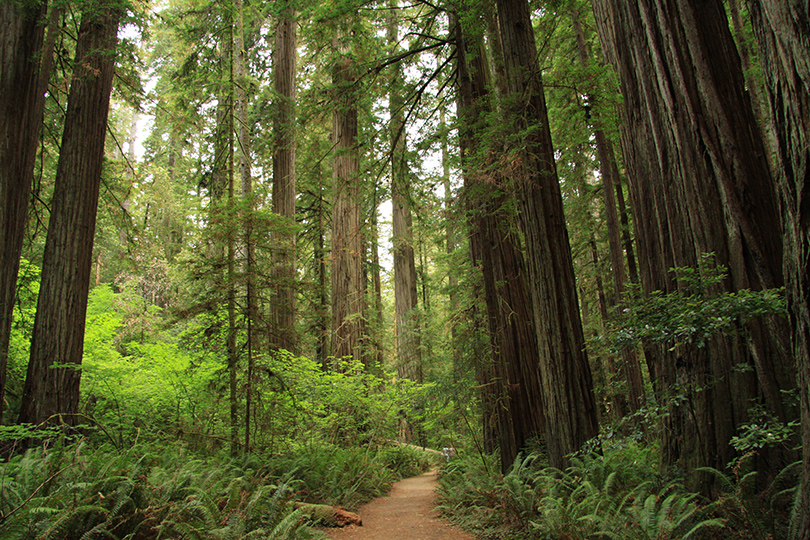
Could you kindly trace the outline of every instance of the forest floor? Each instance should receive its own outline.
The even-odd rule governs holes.
[[[442,519],[435,510],[436,498],[435,490],[438,484],[435,470],[421,475],[403,480],[394,485],[389,495],[374,500],[360,508],[358,512],[363,522],[362,526],[353,525],[340,529],[330,529],[326,531],[330,540],[474,540],[474,536]]]

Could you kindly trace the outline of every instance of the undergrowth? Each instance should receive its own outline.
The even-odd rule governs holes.
[[[0,465],[0,538],[7,540],[85,540],[99,539],[156,540],[162,539],[224,540],[324,538],[323,533],[310,527],[309,518],[292,506],[295,501],[352,506],[384,493],[395,479],[429,465],[423,453],[406,448],[348,449],[325,446],[313,446],[291,454],[242,458],[194,454],[181,445],[158,448],[136,446],[122,452],[109,447],[94,447],[84,442],[31,449]]]
[[[745,473],[745,463],[738,463],[730,473],[709,471],[717,477],[721,489],[712,502],[686,490],[679,479],[668,478],[656,471],[657,457],[652,449],[628,441],[627,444],[605,449],[602,453],[589,453],[571,457],[570,467],[564,471],[546,467],[539,455],[519,456],[506,475],[496,474],[497,466],[490,457],[468,457],[454,460],[444,468],[440,477],[440,510],[453,521],[484,539],[536,539],[559,540],[611,539],[620,540],[733,539],[778,540],[790,538],[791,513],[796,511],[797,465],[789,467],[773,480],[765,491],[755,491],[754,473]]]

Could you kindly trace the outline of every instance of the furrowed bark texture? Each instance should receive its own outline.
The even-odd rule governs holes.
[[[47,6],[45,2],[31,8],[19,6],[12,2],[3,2],[0,6],[0,420],[4,409],[7,366],[17,280],[27,218],[34,165],[44,102],[43,92],[40,86],[40,62],[38,56],[43,49],[44,19]]]
[[[417,278],[413,242],[413,222],[411,208],[411,190],[406,152],[406,136],[404,112],[404,101],[400,95],[402,82],[399,65],[395,64],[392,68],[389,98],[391,119],[390,130],[392,148],[391,157],[392,232],[395,296],[395,308],[397,351],[397,368],[399,376],[422,383],[422,367],[420,331],[420,321],[418,310]],[[398,30],[396,15],[390,15],[387,40],[391,46],[396,47]],[[391,13],[395,13],[395,6]]]
[[[764,145],[745,88],[740,64],[721,1],[647,0],[629,2],[593,1],[600,38],[606,53],[618,69],[625,103],[624,149],[635,216],[642,285],[645,291],[674,292],[680,287],[668,270],[673,267],[697,267],[703,253],[714,253],[716,261],[728,268],[729,278],[712,292],[780,287],[781,235],[775,192]],[[748,338],[713,338],[706,347],[683,346],[675,350],[647,347],[649,370],[659,396],[676,388],[685,399],[670,409],[662,447],[665,463],[680,463],[687,471],[699,466],[724,467],[735,457],[729,442],[740,424],[748,420],[747,412],[752,403],[762,402],[782,420],[791,417],[782,402],[780,390],[792,388],[793,371],[783,360],[787,345],[786,327],[778,321],[748,324]],[[740,364],[754,367],[755,376],[737,369]]]
[[[495,397],[502,471],[506,472],[520,451],[531,438],[544,436],[544,427],[538,350],[529,293],[526,284],[525,265],[514,226],[516,221],[507,191],[507,183],[495,162],[476,163],[475,155],[486,154],[492,141],[485,140],[484,129],[487,114],[491,112],[488,78],[489,70],[482,41],[466,38],[462,24],[455,23],[457,48],[459,116],[462,122],[460,133],[465,204],[471,223],[471,254],[475,262],[479,262],[482,273],[493,362],[490,370],[484,371],[487,396]]]
[[[509,91],[504,108],[513,125],[512,131],[516,136],[506,166],[513,167],[517,181],[517,194],[521,225],[525,238],[528,267],[528,280],[540,355],[540,372],[546,428],[546,440],[550,465],[560,468],[566,467],[566,455],[578,450],[585,442],[598,434],[598,427],[590,368],[586,354],[570,248],[563,210],[561,193],[555,165],[544,94],[528,2],[524,0],[498,0],[497,4]]]
[[[336,359],[349,358],[362,362],[366,359],[361,347],[365,329],[364,312],[363,243],[359,178],[358,138],[358,117],[356,88],[356,67],[345,44],[339,41],[338,50],[340,55],[335,64],[333,74],[336,96],[333,114],[333,142],[335,149],[333,164],[332,256],[332,354]]]
[[[120,13],[108,8],[82,17],[69,96],[44,256],[37,312],[34,325],[30,357],[21,407],[19,421],[38,424],[57,414],[65,414],[65,423],[75,423],[79,400],[80,369],[82,358],[86,308],[89,288],[94,236],[110,95],[114,70],[117,26]]]
[[[296,176],[295,163],[296,138],[295,126],[296,118],[295,101],[296,97],[295,82],[297,55],[296,45],[297,37],[294,13],[288,3],[284,9],[276,27],[276,36],[274,88],[277,93],[275,131],[276,139],[273,163],[273,211],[288,219],[291,231],[277,233],[279,250],[276,260],[276,278],[278,285],[274,287],[272,308],[273,312],[271,334],[271,346],[295,352],[297,340],[295,330],[296,296],[295,234],[291,232],[295,221]]]
[[[802,506],[799,514],[802,518],[798,539],[810,539],[810,5],[804,0],[755,0],[749,3],[760,52],[760,60],[765,77],[771,114],[775,124],[777,159],[777,180],[781,198],[784,227],[784,271],[792,330],[792,346],[799,378],[803,451]]]
[[[609,139],[601,127],[598,118],[591,117],[591,121],[600,167],[605,208],[605,220],[608,231],[609,248],[615,296],[614,305],[621,304],[627,282],[621,236],[621,226],[616,199],[616,190],[621,189],[618,169],[612,146]],[[645,400],[641,368],[636,350],[627,348],[621,351],[622,361],[621,377],[627,382],[627,400],[630,412],[634,413],[644,405]],[[576,34],[579,59],[582,66],[586,69],[590,62],[590,52],[586,45],[584,31],[580,22],[581,14],[575,10],[571,13],[574,30]],[[597,109],[597,99],[589,90],[587,94],[588,104],[593,109]]]

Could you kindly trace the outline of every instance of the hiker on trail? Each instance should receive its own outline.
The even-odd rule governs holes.
[[[447,462],[449,462],[451,457],[455,456],[456,450],[452,447],[444,447],[443,449],[443,453],[445,458]]]

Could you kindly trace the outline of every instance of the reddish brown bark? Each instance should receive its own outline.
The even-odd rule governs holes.
[[[120,13],[113,8],[107,7],[82,15],[60,154],[58,165],[43,263],[40,291],[31,347],[31,353],[20,412],[19,421],[40,424],[54,415],[65,415],[64,422],[75,423],[79,400],[80,367],[82,359],[85,318],[92,261],[92,253],[109,103],[115,60],[116,34]]]
[[[295,85],[297,53],[296,48],[297,38],[295,14],[288,3],[283,9],[276,28],[276,42],[274,70],[274,88],[277,93],[274,129],[276,137],[273,164],[273,211],[287,219],[292,231],[295,220],[296,175],[295,165],[296,135],[295,129],[296,115],[295,103],[296,95]],[[277,251],[275,276],[277,283],[272,292],[272,312],[270,334],[273,347],[292,351],[296,350],[295,316],[296,312],[296,270],[295,257],[296,243],[295,234],[291,232],[278,232],[276,246]]]
[[[597,0],[594,4],[602,44],[618,69],[625,103],[624,154],[631,185],[643,290],[673,292],[679,287],[668,270],[673,267],[696,267],[703,253],[714,253],[717,261],[728,268],[729,276],[723,290],[775,287],[781,285],[781,235],[774,188],[765,150],[744,86],[742,72],[721,1],[666,0],[623,3]],[[716,338],[706,348],[682,347],[676,352],[663,349],[648,357],[649,370],[657,391],[667,393],[676,388],[682,404],[671,408],[662,448],[666,463],[679,462],[688,469],[705,465],[722,468],[735,457],[729,442],[754,400],[761,399],[779,418],[788,418],[779,391],[792,387],[792,373],[781,362],[785,329],[776,321],[766,329],[760,324],[749,325],[749,338]],[[740,363],[755,367],[756,379],[738,370]]]
[[[363,263],[363,248],[359,172],[357,95],[355,85],[357,76],[355,64],[345,40],[345,36],[338,36],[336,45],[339,55],[333,69],[333,83],[335,87],[335,103],[333,113],[333,142],[334,146],[333,171],[332,248],[332,355],[338,360],[348,358],[363,362],[369,359],[361,349],[365,329]]]
[[[777,180],[781,198],[785,245],[784,271],[792,328],[792,349],[796,361],[801,408],[803,454],[801,526],[797,538],[810,539],[810,5],[800,0],[755,0],[749,3],[759,46],[760,59],[765,77],[771,116],[775,121]]]
[[[40,80],[47,80],[51,55],[46,50],[42,60],[49,64],[42,67],[38,55],[43,52],[44,20],[47,4],[43,2],[34,7],[23,6],[13,2],[3,2],[0,6],[0,420],[4,409],[7,365],[17,281],[31,191],[31,183],[44,105],[44,90]]]
[[[542,80],[528,2],[524,0],[498,0],[497,4],[508,89],[504,107],[512,134],[520,134],[519,144],[507,150],[515,179],[521,228],[524,233],[528,267],[527,279],[532,303],[540,356],[539,366],[546,426],[546,441],[550,465],[560,468],[566,467],[566,456],[578,450],[587,441],[597,435],[598,427],[590,368],[586,354],[569,241],[564,216],[561,193],[554,158]]]
[[[458,60],[458,108],[461,122],[460,143],[464,181],[464,200],[471,223],[470,242],[473,261],[481,265],[493,363],[484,366],[480,375],[485,403],[494,402],[502,471],[506,472],[519,452],[530,439],[544,436],[544,429],[538,349],[520,244],[514,229],[516,218],[506,190],[506,180],[494,163],[476,163],[475,155],[483,152],[493,141],[486,141],[480,129],[490,108],[487,79],[489,72],[481,42],[465,37],[463,25],[455,23],[455,31]],[[467,53],[472,46],[475,52]]]

